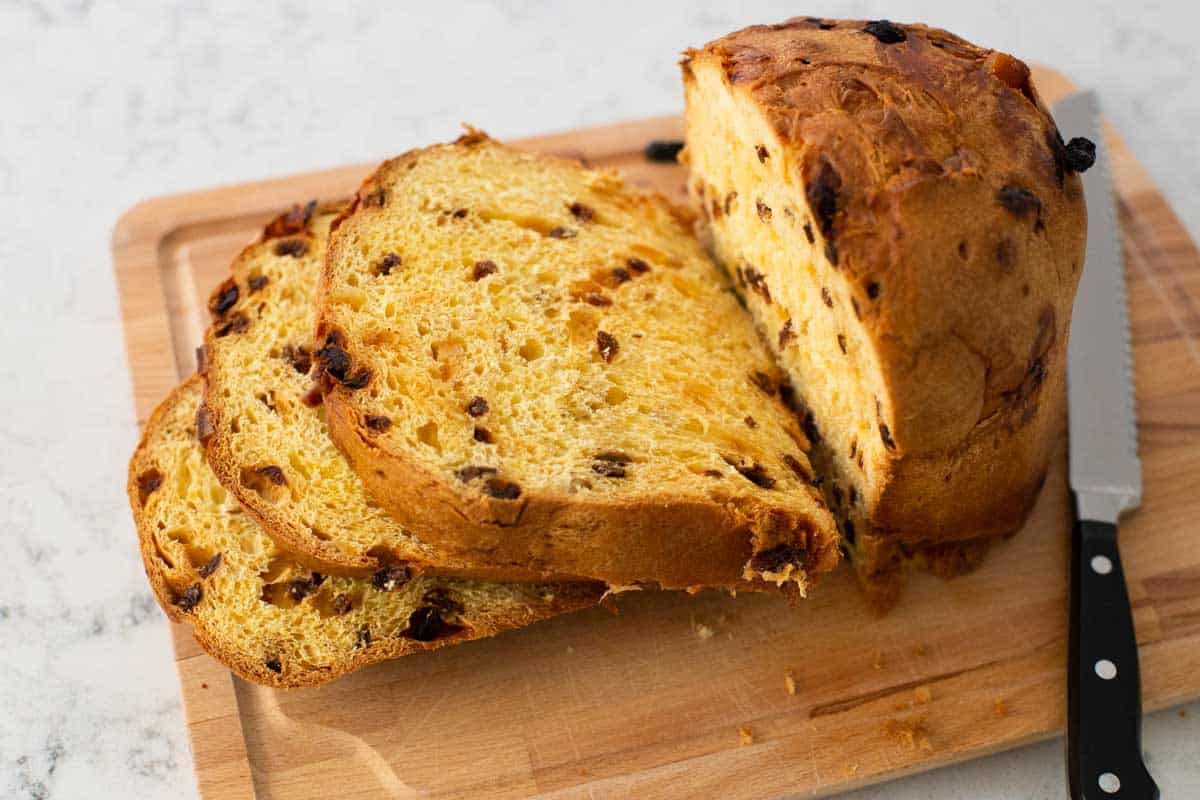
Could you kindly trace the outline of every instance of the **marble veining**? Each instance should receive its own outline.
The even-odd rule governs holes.
[[[506,138],[679,110],[677,52],[747,23],[776,21],[796,13],[928,21],[1031,60],[1055,65],[1099,91],[1106,111],[1193,231],[1200,228],[1200,162],[1192,151],[1200,119],[1200,54],[1193,41],[1200,19],[1198,4],[1065,0],[1053,3],[882,2],[774,2],[550,3],[546,2],[366,3],[335,10],[326,4],[59,0],[13,0],[0,4],[0,58],[4,79],[0,116],[0,337],[5,353],[0,365],[0,562],[7,568],[0,590],[0,798],[190,798],[196,793],[164,617],[155,605],[141,571],[123,491],[125,462],[137,437],[107,242],[120,211],[152,195],[379,158],[455,134],[465,120]],[[1057,798],[1063,796],[1061,743],[1052,742],[858,792],[851,798]],[[1200,795],[1200,770],[1193,749],[1199,731],[1194,708],[1151,716],[1144,732],[1151,765],[1167,797]]]

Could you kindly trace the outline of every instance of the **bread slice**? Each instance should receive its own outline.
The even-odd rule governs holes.
[[[341,209],[309,202],[268,223],[260,240],[244,249],[233,263],[230,277],[214,291],[208,304],[214,320],[206,335],[203,363],[206,414],[211,432],[204,441],[209,463],[220,481],[278,544],[316,569],[329,574],[364,575],[398,563],[429,574],[490,580],[532,581],[543,577],[523,568],[472,565],[432,547],[410,534],[368,497],[361,483],[329,438],[321,393],[310,376],[316,288],[331,223]]]
[[[401,569],[368,580],[323,576],[303,566],[262,531],[215,478],[205,461],[197,433],[197,413],[201,399],[201,380],[194,376],[169,395],[152,415],[130,463],[127,488],[145,569],[160,605],[173,621],[189,623],[201,647],[243,678],[274,687],[314,686],[373,663],[468,640],[482,638],[597,603],[603,591],[597,584],[498,584],[417,576],[409,579]]]
[[[1023,63],[1005,54],[980,48],[948,33],[917,24],[797,18],[781,24],[746,28],[688,53],[682,63],[686,100],[686,150],[691,192],[702,206],[717,257],[737,278],[738,287],[807,410],[815,465],[854,549],[857,569],[868,579],[891,580],[904,554],[934,546],[927,556],[944,565],[948,543],[1012,533],[1024,522],[1044,478],[1059,424],[1068,325],[1083,255],[1086,219],[1080,182],[1071,169],[1083,166],[1060,136]],[[961,564],[977,563],[978,542],[958,547]]]
[[[611,174],[590,171],[573,162],[516,152],[473,130],[456,142],[409,153],[382,165],[364,184],[331,238],[321,290],[318,357],[333,385],[325,399],[331,434],[380,505],[423,538],[481,562],[593,577],[617,585],[648,583],[669,587],[718,586],[763,579],[802,588],[814,576],[839,561],[835,525],[812,481],[806,438],[786,403],[788,390],[727,282],[688,230],[689,221],[662,199],[632,190]]]

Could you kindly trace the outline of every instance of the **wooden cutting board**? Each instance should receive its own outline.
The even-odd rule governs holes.
[[[898,609],[880,620],[868,614],[845,568],[821,585],[813,598],[794,611],[776,597],[631,593],[617,601],[618,614],[600,607],[499,637],[371,668],[322,689],[280,692],[241,682],[201,652],[185,626],[174,628],[176,657],[199,785],[207,800],[250,797],[698,797],[753,798],[824,795],[1020,745],[1062,732],[1065,702],[1067,497],[1062,450],[1029,524],[1014,540],[996,547],[980,572],[951,582],[915,575]],[[1153,710],[1200,696],[1200,367],[1200,254],[1162,197],[1120,141],[1111,139],[1128,275],[1145,489],[1144,505],[1122,527],[1122,545],[1139,636],[1146,707]],[[225,275],[232,256],[273,216],[297,200],[347,198],[369,167],[362,165],[147,201],[124,214],[114,231],[113,250],[139,421],[193,366],[193,349],[201,340],[207,294]],[[521,146],[581,157],[683,200],[683,168],[648,163],[640,156],[645,141],[680,136],[681,122],[670,117],[525,140]],[[1070,89],[1063,77],[1042,70],[1037,82],[1052,101]]]

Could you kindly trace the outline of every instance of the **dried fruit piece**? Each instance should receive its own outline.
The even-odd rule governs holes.
[[[271,658],[264,662],[264,666],[271,671],[279,675],[282,671],[282,665],[280,659],[276,658]]]
[[[258,291],[265,287],[269,282],[269,278],[264,273],[259,275],[253,276],[248,279],[248,285],[252,292]]]
[[[574,238],[578,235],[578,231],[564,226],[556,226],[549,231],[547,235],[551,238],[560,239],[567,239]]]
[[[640,258],[633,257],[627,260],[626,264],[630,272],[640,275],[649,272],[651,268],[647,262]]]
[[[473,433],[473,437],[476,442],[491,444],[494,443],[494,436],[489,430],[480,426],[475,426]]]
[[[497,475],[497,469],[492,467],[470,465],[458,469],[455,474],[461,482],[467,483],[479,477],[485,477]]]
[[[333,598],[332,606],[334,613],[340,616],[349,613],[353,608],[353,603],[350,597],[344,593],[340,593]]]
[[[241,333],[249,327],[250,321],[246,315],[238,311],[227,321],[216,329],[215,333],[216,337],[220,338],[232,333]]]
[[[607,307],[612,305],[612,300],[602,293],[594,292],[589,292],[584,295],[584,300],[590,305],[598,307]]]
[[[378,590],[390,592],[402,587],[412,579],[412,570],[404,565],[391,565],[382,568],[374,573],[371,580],[373,587]]]
[[[569,212],[577,219],[583,222],[589,222],[594,218],[595,214],[594,210],[585,204],[578,202],[574,202],[569,205]]]
[[[617,478],[622,478],[626,477],[626,469],[622,464],[609,461],[599,460],[593,462],[591,467],[593,472],[604,477]]]
[[[139,504],[144,505],[149,496],[157,490],[163,484],[163,474],[156,469],[151,469],[138,476],[137,480]]]
[[[308,243],[302,239],[285,239],[277,242],[273,249],[275,255],[283,257],[288,256],[295,258],[299,258],[308,253]]]
[[[514,500],[520,497],[521,491],[520,487],[516,483],[493,477],[486,481],[484,487],[486,493],[492,498],[506,500]]]
[[[287,481],[281,468],[275,465],[267,465],[262,467],[257,468],[256,472],[275,485],[280,486],[286,485]]]
[[[785,348],[788,344],[796,339],[796,335],[793,326],[793,321],[789,318],[785,322],[781,328],[778,335],[778,345],[780,349]]]
[[[364,624],[359,629],[356,637],[355,648],[360,649],[371,646],[372,640],[372,635],[369,626]]]
[[[764,163],[769,157],[769,153],[766,147],[760,144],[755,146],[756,155],[760,163]]]
[[[801,545],[793,543],[784,543],[754,554],[750,561],[750,568],[756,572],[765,573],[778,573],[786,566],[792,565],[798,568],[803,568],[807,554],[806,549]]]
[[[764,222],[768,222],[772,219],[773,213],[772,209],[768,206],[760,199],[756,199],[756,212],[759,219]]]
[[[615,337],[608,333],[602,330],[598,330],[596,338],[598,352],[603,360],[607,363],[611,363],[619,351],[619,344]]]
[[[233,278],[229,278],[219,286],[212,296],[209,302],[209,310],[216,319],[222,316],[237,303],[240,294],[238,285]]]
[[[203,565],[198,570],[199,575],[203,578],[207,578],[214,574],[221,564],[223,559],[222,553],[218,552]]]
[[[489,405],[486,399],[481,396],[475,396],[468,403],[466,409],[467,413],[472,417],[479,417],[485,414],[489,411]]]
[[[186,589],[175,602],[176,607],[183,612],[191,612],[199,603],[202,599],[203,593],[201,583],[194,583]]]
[[[422,597],[422,604],[433,606],[440,609],[445,615],[460,614],[465,610],[463,604],[456,599],[447,587],[435,587],[426,591]]]
[[[776,481],[767,472],[764,466],[757,462],[747,464],[740,460],[725,456],[724,460],[746,479],[763,489],[771,489]]]
[[[387,276],[395,269],[402,265],[402,260],[400,255],[392,251],[384,256],[377,265],[375,270],[378,275]]]
[[[890,450],[896,450],[896,445],[890,433],[890,431],[887,425],[883,423],[879,423],[879,430],[882,442]]]
[[[452,635],[463,630],[462,626],[451,624],[443,620],[441,608],[430,605],[418,607],[409,617],[408,626],[400,635],[406,638],[427,642]]]
[[[1016,216],[1022,218],[1032,213],[1040,216],[1042,206],[1040,200],[1029,190],[1014,186],[1005,186],[999,191],[997,198],[1001,205]]]
[[[308,348],[302,345],[298,346],[289,345],[284,346],[281,352],[281,356],[284,360],[289,362],[298,373],[303,374],[307,373],[311,367],[311,354]]]
[[[497,272],[498,268],[494,261],[488,260],[482,260],[475,263],[472,270],[472,280],[478,281],[487,276]]]
[[[1084,137],[1074,137],[1064,146],[1063,163],[1067,170],[1079,173],[1084,172],[1095,164],[1096,146],[1092,141]]]
[[[885,19],[883,20],[876,20],[868,22],[863,31],[873,36],[884,44],[893,44],[905,41],[906,37],[905,31],[899,26]]]
[[[196,423],[197,437],[202,444],[215,433],[215,426],[212,420],[211,413],[206,405],[201,403],[197,410]]]
[[[307,227],[317,206],[317,201],[313,198],[302,206],[298,204],[293,206],[287,213],[276,218],[269,223],[264,232],[263,237],[266,240],[292,235],[303,232]]]
[[[391,427],[392,423],[391,419],[384,415],[367,415],[364,420],[366,426],[371,430],[378,432],[385,432]]]

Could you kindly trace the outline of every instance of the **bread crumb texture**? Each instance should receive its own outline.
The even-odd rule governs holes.
[[[496,584],[417,577],[402,568],[384,570],[367,579],[326,576],[303,566],[267,536],[216,479],[205,461],[197,430],[202,382],[194,377],[173,392],[153,414],[130,464],[128,493],[138,531],[144,565],[159,602],[172,620],[189,623],[202,647],[244,678],[276,687],[316,685],[363,666],[416,651],[486,636],[597,602],[601,591],[596,586],[569,584]]]
[[[333,382],[331,430],[380,504],[415,529],[445,537],[447,547],[558,567],[603,545],[600,561],[648,563],[657,547],[659,562],[687,557],[657,541],[695,541],[695,554],[721,538],[716,521],[745,535],[746,576],[801,583],[836,564],[836,534],[807,458],[808,440],[788,406],[789,390],[731,288],[669,203],[625,186],[618,177],[554,158],[521,153],[474,133],[457,142],[410,153],[384,164],[363,186],[353,209],[336,227],[325,266],[319,356]],[[662,577],[625,570],[630,583]],[[414,502],[422,489],[434,492],[436,502]],[[371,427],[371,418],[387,418],[384,428]]]

